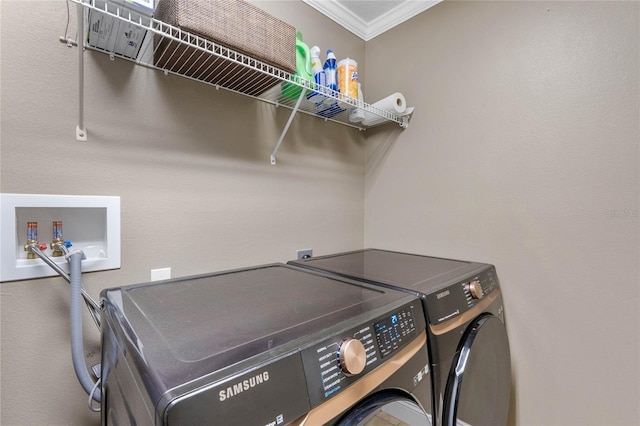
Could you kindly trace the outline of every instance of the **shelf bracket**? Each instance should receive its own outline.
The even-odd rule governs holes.
[[[78,61],[79,65],[78,74],[79,87],[78,98],[78,124],[76,127],[76,140],[81,141],[87,141],[87,135],[84,123],[84,59],[83,57],[84,43],[79,41],[78,44]],[[84,9],[82,5],[78,4],[77,9],[78,33],[80,38],[83,33],[84,19]]]
[[[276,165],[276,158],[275,156],[294,118],[306,93],[306,89],[302,88],[301,93],[294,107],[288,120],[278,141],[272,152],[270,157],[271,165]]]

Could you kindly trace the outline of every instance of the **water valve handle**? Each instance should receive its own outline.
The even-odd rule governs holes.
[[[45,250],[47,249],[47,244],[43,243],[39,243],[38,248],[39,246],[39,249],[44,251]]]
[[[72,246],[72,243],[69,241],[64,241],[64,245],[68,248]]]

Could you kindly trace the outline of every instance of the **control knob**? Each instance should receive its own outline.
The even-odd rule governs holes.
[[[340,365],[344,373],[348,376],[356,375],[362,372],[366,365],[366,351],[364,346],[359,339],[347,338],[349,339],[344,340],[339,349],[339,359]]]
[[[468,285],[468,289],[473,299],[481,299],[484,295],[483,290],[481,284],[479,280],[473,280],[475,281],[471,281]]]

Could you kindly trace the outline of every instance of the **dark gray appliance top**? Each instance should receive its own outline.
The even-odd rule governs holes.
[[[104,290],[102,294],[104,326],[116,329],[128,351],[128,355],[154,384],[150,385],[160,392],[209,373],[215,372],[254,356],[268,352],[271,358],[279,355],[278,348],[296,339],[311,335],[322,335],[323,330],[340,322],[360,316],[410,296],[340,278],[332,278],[307,270],[303,270],[287,265],[275,264],[239,270]]]
[[[440,289],[451,281],[467,275],[487,265],[481,263],[449,259],[377,249],[365,249],[349,252],[341,253],[288,262],[292,264],[321,271],[326,271],[360,280],[408,289],[420,294],[427,294]]]

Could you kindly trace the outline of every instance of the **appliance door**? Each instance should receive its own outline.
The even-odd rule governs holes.
[[[501,320],[491,314],[483,314],[472,321],[463,335],[453,360],[446,387],[443,404],[443,425],[448,426],[464,425],[483,426],[497,426],[506,425],[508,416],[511,381],[509,345],[505,328]]]
[[[427,426],[432,425],[431,418],[409,395],[399,391],[387,391],[373,395],[357,404],[334,425],[339,426],[376,426],[384,424],[405,424]]]

